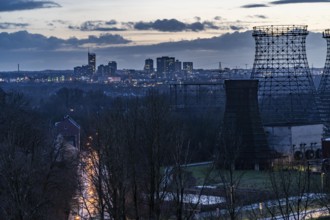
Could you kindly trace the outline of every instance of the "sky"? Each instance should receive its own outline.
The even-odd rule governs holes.
[[[72,0],[0,0],[0,71],[15,71],[19,63],[21,70],[35,70],[54,69],[58,70],[73,69],[73,67],[87,64],[87,50],[96,53],[97,65],[104,64],[110,61],[117,61],[119,69],[142,69],[146,58],[155,59],[160,56],[173,56],[182,61],[194,61],[194,68],[216,69],[220,61],[223,67],[236,68],[252,68],[254,57],[254,41],[251,31],[254,26],[271,25],[306,24],[310,32],[307,38],[307,53],[310,66],[323,67],[326,54],[326,42],[322,37],[322,31],[330,27],[330,0],[197,0]]]

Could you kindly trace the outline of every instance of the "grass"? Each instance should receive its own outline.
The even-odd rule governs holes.
[[[204,165],[189,167],[185,168],[185,171],[190,172],[191,172],[193,177],[196,179],[197,185],[202,185],[205,181],[206,185],[218,185],[222,184],[221,175],[226,175],[227,171],[223,171],[217,170],[213,168],[212,164],[206,164],[208,165]],[[240,186],[243,188],[252,188],[256,189],[256,187],[260,189],[266,189],[269,184],[268,172],[259,171],[255,171],[251,170],[253,171],[235,171],[234,174],[234,178],[241,178]]]
[[[241,178],[240,182],[239,187],[244,189],[265,190],[271,190],[270,173],[266,171],[259,171],[249,170],[247,171],[234,171],[234,178]],[[226,171],[217,170],[213,168],[212,164],[203,165],[195,166],[185,168],[186,171],[191,173],[196,180],[196,185],[201,185],[205,182],[206,185],[210,185],[219,186],[223,182],[221,179],[221,175],[226,175]],[[317,190],[321,188],[320,186],[321,180],[320,174],[311,174],[310,178],[312,190]],[[285,171],[277,171],[280,172],[287,172]]]

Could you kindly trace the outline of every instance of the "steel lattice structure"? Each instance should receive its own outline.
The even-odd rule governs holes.
[[[302,124],[319,122],[319,115],[315,97],[316,92],[311,73],[308,66],[305,43],[308,33],[307,26],[303,25],[296,26],[294,25],[281,25],[279,26],[261,26],[253,28],[253,37],[255,38],[256,46],[255,58],[251,78],[259,80],[259,106],[262,118],[264,124]]]
[[[323,71],[323,72],[318,90],[319,95],[321,102],[320,108],[321,116],[322,120],[326,126],[325,133],[327,137],[330,133],[330,29],[328,29],[323,32],[323,37],[327,42],[327,52],[325,64]]]

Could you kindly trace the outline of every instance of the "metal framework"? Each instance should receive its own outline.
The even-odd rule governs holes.
[[[264,124],[297,124],[316,123],[320,120],[315,98],[316,92],[312,77],[308,65],[306,53],[306,48],[305,44],[308,33],[306,25],[281,25],[279,26],[261,26],[253,28],[253,37],[255,38],[256,46],[255,58],[251,78],[259,80],[259,106],[262,118]]]
[[[323,32],[323,37],[327,42],[327,52],[325,64],[321,78],[320,84],[318,89],[318,93],[320,98],[321,103],[320,108],[321,118],[326,127],[325,131],[325,135],[328,136],[330,135],[330,83],[330,29],[328,29]]]

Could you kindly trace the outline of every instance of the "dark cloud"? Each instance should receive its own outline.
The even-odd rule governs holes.
[[[194,17],[195,20],[200,22],[201,21],[201,17],[197,16]]]
[[[88,44],[99,46],[119,44],[126,44],[131,42],[119,35],[105,34],[98,36],[94,36],[92,35],[87,38],[83,39],[72,38],[68,39],[62,39],[54,37],[46,37],[40,34],[32,34],[25,31],[21,31],[17,32],[11,33],[4,32],[0,33],[0,49],[11,50],[27,50],[25,49],[34,50],[51,50],[72,49],[82,47]]]
[[[306,3],[330,3],[330,0],[276,0],[269,3],[271,5],[291,4]],[[252,8],[263,7],[267,7],[270,5],[262,4],[250,4],[241,6],[243,8]]]
[[[27,10],[43,8],[48,8],[59,7],[61,6],[57,3],[52,1],[44,1],[26,0],[0,0],[0,12],[11,11],[23,10]]]
[[[267,19],[268,17],[264,15],[255,15],[255,17],[263,19]]]
[[[26,23],[16,23],[4,22],[0,22],[0,29],[11,29],[20,28],[24,28],[30,25]]]
[[[167,19],[159,20],[159,19],[153,22],[139,22],[135,23],[134,28],[138,30],[156,30],[166,32],[179,32],[187,30],[187,25],[184,23],[175,19]]]
[[[105,24],[108,25],[116,25],[118,22],[115,20],[109,20],[111,21],[106,21]]]
[[[93,44],[100,45],[117,44],[126,44],[132,41],[126,39],[119,35],[107,34],[101,34],[100,36],[96,36],[92,35],[85,39],[78,40],[79,42],[79,44]]]
[[[249,4],[241,6],[243,8],[254,8],[265,7],[269,7],[265,4]]]
[[[287,4],[302,3],[325,3],[330,2],[330,0],[279,0],[275,1],[272,1],[271,4]]]
[[[88,21],[83,22],[80,26],[69,25],[68,28],[73,30],[88,31],[112,31],[141,30],[153,30],[163,32],[174,32],[193,31],[197,32],[209,29],[217,30],[220,29],[213,21],[207,21],[201,22],[201,17],[195,17],[196,22],[191,23],[187,23],[180,21],[176,19],[165,19],[148,22],[142,22],[144,21],[136,22],[122,22],[120,23],[115,20],[105,21],[100,20]]]
[[[238,31],[244,29],[244,27],[233,25],[231,25],[230,28],[231,30]]]
[[[158,20],[151,22],[140,22],[134,23],[133,28],[137,30],[155,30],[163,32],[173,32],[194,31],[201,31],[207,29],[220,29],[213,23],[208,21],[204,22],[196,21],[198,22],[190,23],[185,23],[180,21],[176,19],[161,19],[163,20],[158,19]]]
[[[145,59],[150,57],[154,59],[157,57],[165,55],[173,56],[182,61],[193,61],[196,68],[217,68],[219,62],[221,61],[224,67],[245,67],[246,63],[250,68],[253,64],[255,49],[255,43],[250,30],[245,32],[234,32],[207,39],[186,40],[175,42],[171,42],[149,45],[131,46],[133,45],[119,46],[110,45],[106,47],[98,48],[91,47],[97,55],[97,64],[107,63],[109,58],[116,60],[120,68],[129,68],[142,69]],[[37,45],[44,45],[52,41],[61,46],[64,44],[69,45],[79,45],[94,42],[103,42],[107,45],[107,37],[100,37],[96,39],[92,37],[80,40],[74,38],[67,40],[59,39],[55,38],[51,39],[30,34],[24,37],[15,37],[9,34],[0,33],[0,66],[2,70],[7,69],[15,69],[18,62],[23,69],[39,70],[37,69],[73,69],[74,66],[83,65],[87,63],[87,52],[86,47],[72,50],[33,50],[33,48],[41,48]],[[312,64],[317,67],[323,67],[326,54],[326,41],[322,38],[322,34],[310,32],[307,38],[307,53],[310,65]],[[16,32],[16,35],[23,35],[27,32]],[[31,46],[17,46],[16,44],[27,44]]]
[[[58,23],[64,25],[66,25],[70,22],[67,21],[58,19],[59,20],[54,20],[51,22]]]
[[[73,30],[88,31],[124,31],[127,29],[123,28],[119,28],[114,26],[112,26],[117,24],[117,21],[113,20],[108,21],[104,21],[98,20],[100,21],[87,21],[83,23],[79,26],[75,26],[69,25],[68,28]]]

